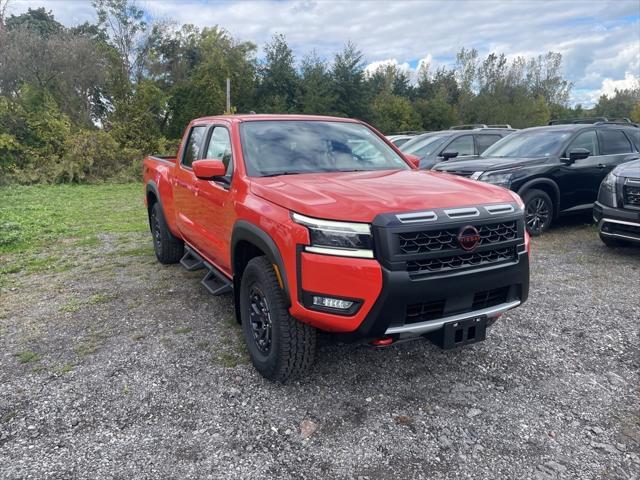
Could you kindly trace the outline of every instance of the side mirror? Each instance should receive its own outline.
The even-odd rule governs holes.
[[[590,151],[584,148],[573,148],[569,153],[569,159],[573,164],[573,162],[587,158],[591,155]]]
[[[414,166],[417,168],[421,167],[420,166],[420,157],[418,157],[414,155],[405,153],[404,155],[407,160]]]
[[[458,156],[458,152],[448,151],[443,151],[440,155],[445,161]]]
[[[198,179],[205,180],[211,180],[217,177],[225,176],[227,168],[221,160],[215,159],[205,159],[192,162],[192,167],[194,174]]]

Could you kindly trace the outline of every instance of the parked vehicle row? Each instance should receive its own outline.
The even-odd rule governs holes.
[[[453,141],[434,150],[432,154],[448,160],[437,163],[433,169],[505,187],[517,192],[525,202],[526,224],[530,234],[539,235],[548,229],[558,216],[593,209],[602,180],[617,166],[639,157],[640,145],[640,129],[634,124],[623,122],[599,121],[591,124],[579,119],[573,123],[563,123],[521,130],[510,134],[487,149],[480,155],[459,157],[459,152],[452,149]],[[416,155],[410,144],[406,151]],[[483,129],[473,135],[482,135]]]
[[[330,332],[336,339],[381,346],[424,336],[445,349],[485,340],[487,329],[505,312],[527,301],[529,284],[529,238],[524,225],[524,205],[517,194],[501,187],[464,178],[419,170],[372,127],[355,120],[327,117],[282,115],[233,115],[195,119],[187,128],[177,158],[147,157],[144,161],[145,198],[156,257],[162,263],[180,262],[189,270],[205,269],[203,284],[213,295],[233,291],[236,312],[253,365],[264,377],[281,382],[303,374],[313,361],[317,331]]]

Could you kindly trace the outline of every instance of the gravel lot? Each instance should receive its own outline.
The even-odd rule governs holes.
[[[503,317],[490,331],[486,342],[455,351],[442,351],[426,342],[411,342],[379,350],[358,346],[325,346],[320,349],[315,370],[305,381],[284,387],[265,382],[249,365],[239,328],[234,322],[230,297],[212,298],[199,286],[200,272],[189,273],[176,266],[164,267],[154,262],[148,234],[102,235],[96,245],[75,246],[55,245],[57,251],[77,259],[72,267],[42,274],[12,274],[0,295],[0,478],[177,478],[334,478],[375,479],[398,478],[572,478],[640,478],[640,338],[640,249],[606,249],[597,238],[595,228],[577,220],[565,223],[541,239],[534,239],[531,294],[527,304]]]

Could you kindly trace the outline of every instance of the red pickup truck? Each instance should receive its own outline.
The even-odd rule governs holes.
[[[518,195],[504,188],[442,173],[419,170],[374,128],[360,121],[342,118],[294,115],[235,115],[200,118],[189,123],[176,158],[147,157],[144,161],[145,198],[156,256],[162,264],[181,262],[188,270],[205,269],[203,284],[212,294],[233,293],[237,320],[241,324],[253,365],[266,378],[283,382],[305,372],[313,362],[317,331],[330,332],[339,342],[360,341],[379,347],[415,337],[426,337],[445,349],[484,340],[488,327],[503,313],[525,302],[529,291],[529,238],[524,229],[523,205]]]

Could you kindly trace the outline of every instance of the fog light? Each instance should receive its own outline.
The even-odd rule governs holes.
[[[318,296],[313,296],[313,305],[323,307],[336,309],[343,310],[347,310],[353,306],[354,302],[335,298]]]

